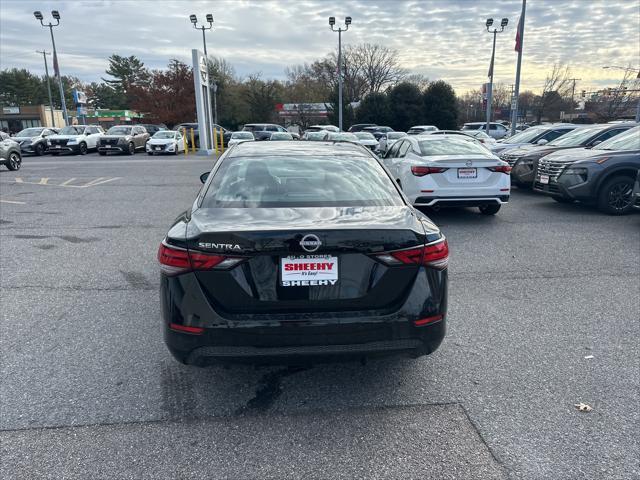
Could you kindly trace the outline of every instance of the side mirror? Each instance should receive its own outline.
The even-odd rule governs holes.
[[[548,143],[548,140],[544,139],[540,139],[535,143],[538,145],[544,145]]]
[[[206,172],[200,175],[200,180],[202,184],[206,183],[207,180],[209,176],[210,172]]]

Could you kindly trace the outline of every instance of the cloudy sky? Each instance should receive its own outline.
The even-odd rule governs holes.
[[[201,48],[201,33],[191,27],[187,16],[194,12],[202,21],[208,12],[215,16],[215,30],[207,34],[209,54],[225,57],[241,76],[260,71],[267,78],[283,78],[286,65],[310,62],[327,53],[337,45],[337,34],[330,32],[327,18],[332,15],[340,19],[347,15],[353,16],[353,25],[343,37],[344,44],[365,42],[378,43],[397,50],[403,66],[432,80],[443,79],[453,84],[458,93],[477,88],[485,81],[490,57],[492,36],[485,31],[485,19],[508,17],[509,24],[505,32],[498,35],[495,74],[495,81],[512,84],[515,73],[514,39],[522,0],[323,0],[273,1],[227,0],[203,1],[171,0],[73,0],[0,0],[0,68],[20,67],[44,74],[43,59],[34,50],[51,49],[49,34],[33,17],[33,10],[41,10],[47,17],[52,9],[58,9],[62,15],[61,25],[54,29],[62,72],[87,81],[99,80],[107,65],[107,57],[113,53],[139,56],[150,68],[163,68],[171,57],[190,62],[190,48]],[[637,66],[640,62],[640,2],[636,0],[529,0],[527,6],[523,69],[523,88],[537,90],[543,85],[545,75],[555,62],[570,66],[574,77],[582,79],[576,88],[615,86],[622,72],[601,68],[606,65]]]

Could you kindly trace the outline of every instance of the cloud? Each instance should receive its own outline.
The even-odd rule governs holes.
[[[188,15],[195,12],[202,21],[206,13],[213,13],[215,20],[213,32],[206,32],[209,54],[225,57],[242,77],[260,70],[264,77],[283,78],[285,66],[312,61],[337,48],[337,35],[329,30],[327,17],[333,15],[339,21],[348,15],[353,17],[353,25],[343,36],[344,44],[365,42],[378,43],[396,49],[404,67],[433,79],[445,79],[461,92],[479,87],[486,79],[493,37],[485,31],[485,18],[510,18],[507,30],[497,36],[495,73],[496,81],[512,84],[515,72],[514,38],[521,7],[521,0],[396,0],[377,0],[276,2],[239,0],[180,2],[164,0],[107,0],[97,1],[1,0],[0,5],[0,68],[26,68],[41,74],[44,70],[42,59],[34,50],[50,49],[49,34],[33,17],[33,10],[42,10],[46,18],[50,10],[59,9],[62,17],[61,25],[54,30],[63,74],[75,75],[85,81],[99,80],[107,66],[107,58],[113,53],[138,56],[151,68],[163,68],[172,57],[189,63],[192,48],[202,48],[202,35],[189,24]],[[524,42],[522,89],[536,89],[542,85],[546,74],[555,62],[567,65],[589,85],[614,85],[617,78],[615,71],[601,69],[606,65],[637,65],[640,57],[640,6],[635,0],[546,0],[529,2]]]

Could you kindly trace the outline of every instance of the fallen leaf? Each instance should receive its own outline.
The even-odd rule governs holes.
[[[583,358],[587,359],[591,359],[595,357],[592,355],[588,355]]]
[[[581,402],[581,403],[573,405],[580,411],[587,412],[593,411],[592,410],[593,408],[589,405]]]

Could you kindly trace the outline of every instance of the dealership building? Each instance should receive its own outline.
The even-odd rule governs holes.
[[[26,128],[43,126],[44,127],[64,127],[65,123],[63,115],[61,110],[53,110],[53,120],[50,106],[40,105],[27,105],[25,106],[16,106],[2,107],[0,114],[0,129],[12,133],[16,133]]]

